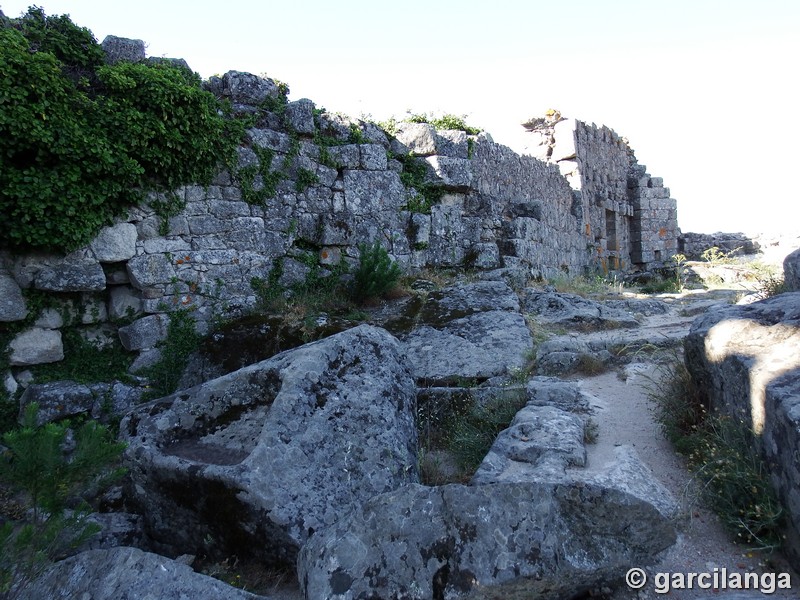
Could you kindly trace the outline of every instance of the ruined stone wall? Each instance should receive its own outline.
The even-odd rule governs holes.
[[[677,204],[660,178],[650,176],[643,165],[639,165],[627,141],[605,126],[600,127],[572,119],[564,119],[558,111],[550,111],[546,117],[533,119],[523,125],[529,130],[530,140],[529,148],[532,155],[556,165],[575,191],[580,203],[580,217],[583,223],[586,249],[594,256],[596,266],[603,271],[634,268],[642,270],[661,266],[678,251]]]
[[[548,161],[520,155],[492,141],[488,134],[468,135],[462,131],[438,131],[426,123],[402,123],[392,138],[374,124],[320,112],[309,99],[286,103],[276,82],[244,73],[232,72],[207,82],[208,90],[231,101],[236,113],[251,115],[254,124],[239,151],[239,165],[220,173],[209,187],[190,185],[173,191],[186,206],[165,223],[148,203],[132,209],[119,223],[102,231],[93,243],[68,255],[0,255],[0,282],[6,302],[0,320],[19,321],[28,313],[21,289],[44,290],[69,307],[94,337],[118,336],[128,350],[148,350],[167,334],[165,314],[177,308],[191,308],[203,328],[213,317],[245,314],[258,301],[251,282],[279,275],[281,286],[304,280],[313,262],[325,268],[358,261],[358,244],[379,241],[404,268],[451,267],[483,269],[514,268],[523,277],[577,274],[649,264],[672,249],[675,218],[674,202],[657,178],[631,177],[632,154],[626,143],[610,130],[563,119],[547,130]],[[61,320],[43,317],[11,342],[11,366],[17,367],[61,360]],[[420,193],[403,174],[408,155],[425,162],[427,182],[443,190],[442,197],[427,210],[418,202]],[[259,198],[259,191],[275,186]]]

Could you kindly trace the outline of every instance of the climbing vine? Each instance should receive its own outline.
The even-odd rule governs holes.
[[[104,52],[88,29],[78,27],[67,16],[49,17],[40,8],[32,7],[28,13],[0,28],[0,166],[0,219],[5,225],[0,232],[0,246],[20,250],[39,249],[69,251],[89,242],[99,229],[151,191],[163,192],[188,183],[209,183],[222,162],[231,162],[244,129],[237,120],[226,117],[224,106],[200,87],[200,77],[186,68],[163,62],[103,64]]]

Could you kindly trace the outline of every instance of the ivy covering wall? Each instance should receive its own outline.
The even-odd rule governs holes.
[[[89,30],[75,25],[68,16],[47,16],[41,8],[31,7],[25,16],[0,22],[0,164],[0,247],[19,251],[34,250],[69,251],[88,243],[101,227],[152,191],[167,192],[183,184],[209,182],[222,163],[231,161],[243,131],[241,124],[232,118],[214,96],[202,89],[199,76],[184,67],[167,62],[150,62],[106,64],[103,50]]]

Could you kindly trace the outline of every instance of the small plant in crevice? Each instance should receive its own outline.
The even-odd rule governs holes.
[[[584,443],[589,444],[596,444],[598,440],[599,434],[599,426],[597,422],[591,417],[587,417],[584,423]]]
[[[593,376],[601,374],[605,372],[609,369],[609,365],[599,357],[586,353],[580,353],[572,367],[573,372],[589,376]]]
[[[22,504],[18,514],[4,514],[0,535],[0,554],[4,557],[0,567],[0,598],[15,598],[53,562],[64,558],[100,530],[87,520],[91,508],[82,497],[89,492],[97,493],[122,476],[125,471],[117,466],[125,444],[115,442],[107,429],[91,420],[74,429],[71,444],[66,443],[70,422],[37,424],[38,406],[33,402],[26,409],[22,428],[3,434],[2,440],[7,449],[0,458],[0,481],[6,488],[18,493]]]
[[[115,380],[126,382],[131,379],[128,370],[136,354],[125,350],[116,337],[108,345],[104,346],[85,339],[78,328],[72,327],[61,330],[64,349],[64,359],[58,362],[38,365],[31,368],[36,384],[62,380],[68,380],[80,383],[92,383]]]
[[[295,185],[295,189],[298,193],[302,193],[309,187],[319,182],[318,176],[311,170],[304,168],[299,168]]]
[[[743,419],[710,410],[704,393],[697,385],[683,362],[677,359],[663,365],[660,376],[652,380],[647,394],[655,402],[655,417],[665,435],[679,453],[686,457],[703,502],[718,515],[724,527],[734,536],[734,540],[758,551],[773,551],[783,544],[784,512],[771,485],[768,469],[761,453],[759,437]]]
[[[516,414],[527,402],[527,397],[524,391],[510,390],[482,403],[476,403],[467,413],[455,417],[450,425],[450,429],[447,439],[447,445],[460,466],[470,473],[474,473],[486,455],[500,432],[508,427]]]
[[[161,355],[159,361],[141,372],[150,380],[150,386],[145,396],[147,400],[162,397],[168,395],[176,390],[190,356],[198,347],[202,337],[196,330],[196,321],[190,309],[181,308],[168,313],[167,337],[158,345]]]
[[[387,251],[376,241],[373,245],[359,244],[360,262],[354,274],[352,293],[355,300],[361,302],[380,297],[384,295],[396,285],[402,273],[401,269],[389,256]]]
[[[400,175],[401,181],[409,192],[410,196],[406,206],[409,211],[425,214],[429,214],[432,206],[440,202],[445,192],[442,186],[428,179],[428,167],[426,162],[422,159],[409,154],[396,154],[391,157],[401,163],[403,169]]]
[[[477,135],[483,131],[482,129],[466,124],[466,115],[461,116],[450,113],[445,114],[440,117],[436,117],[431,114],[409,113],[405,120],[406,122],[415,123],[428,123],[438,130],[457,130],[462,131],[470,135]]]
[[[705,250],[701,255],[701,257],[704,261],[714,265],[727,265],[734,264],[736,261],[734,257],[735,254],[743,248],[739,247],[727,252],[723,251],[718,247],[714,246]]]

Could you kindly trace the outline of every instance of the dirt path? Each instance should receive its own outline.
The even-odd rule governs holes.
[[[653,363],[632,363],[624,369],[580,380],[581,388],[591,396],[598,433],[597,443],[588,446],[588,468],[593,470],[612,460],[615,446],[632,445],[644,462],[681,505],[678,520],[679,538],[677,543],[663,555],[658,563],[647,569],[649,576],[647,585],[637,593],[623,586],[615,591],[613,598],[620,600],[669,597],[679,599],[710,598],[798,598],[797,592],[776,590],[774,594],[766,596],[756,591],[745,592],[730,590],[673,590],[667,595],[656,593],[653,581],[655,573],[691,573],[722,571],[755,571],[762,574],[766,570],[785,571],[787,567],[782,559],[776,558],[773,565],[765,565],[765,558],[733,543],[715,516],[701,506],[697,499],[697,487],[684,463],[661,433],[653,415],[653,402],[647,395],[648,388],[658,384],[659,371]],[[671,319],[659,316],[659,325],[688,330],[691,320],[674,314]],[[791,574],[795,590],[800,589],[800,580],[796,574]]]

